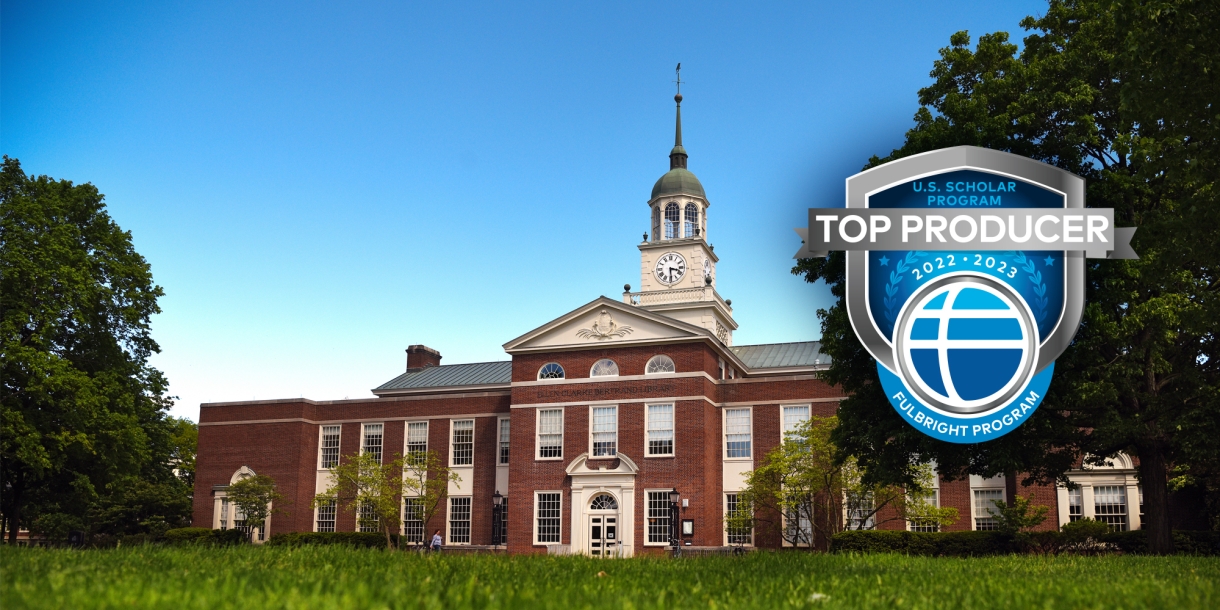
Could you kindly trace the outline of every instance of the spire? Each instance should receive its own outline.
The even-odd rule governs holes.
[[[687,168],[687,154],[683,146],[682,141],[681,109],[680,105],[683,98],[680,92],[680,86],[682,82],[680,78],[680,72],[681,64],[679,63],[676,69],[677,77],[676,81],[677,87],[677,93],[674,98],[676,105],[675,145],[670,154],[670,169]]]

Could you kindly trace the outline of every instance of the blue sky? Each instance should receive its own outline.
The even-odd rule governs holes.
[[[828,305],[829,293],[789,274],[807,207],[841,205],[844,181],[869,159],[900,145],[937,52],[957,30],[1019,33],[1019,18],[1044,11],[1044,2],[696,3],[419,3],[219,2],[79,3],[5,0],[0,17],[0,151],[21,160],[26,172],[96,184],[167,292],[152,329],[163,350],[154,360],[179,398],[173,414],[197,419],[199,402],[306,396],[320,400],[359,396],[403,371],[407,344],[422,343],[440,350],[446,364],[507,359],[500,344],[601,295],[618,297],[625,283],[639,286],[638,239],[648,228],[647,200],[653,182],[667,169],[673,130],[673,67],[683,62],[684,144],[710,199],[708,238],[718,248],[718,292],[734,301],[738,344],[810,340],[820,337],[816,309]]]

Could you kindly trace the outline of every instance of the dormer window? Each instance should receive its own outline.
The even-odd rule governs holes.
[[[665,239],[674,239],[679,237],[680,211],[680,206],[676,203],[671,202],[666,204],[665,211],[664,225],[665,233]]]
[[[538,380],[555,379],[561,379],[565,378],[564,369],[558,364],[553,362],[545,364],[539,371],[538,376]]]
[[[657,355],[650,359],[646,366],[645,374],[653,374],[674,373],[676,370],[673,360],[667,356],[663,355]]]
[[[683,237],[695,237],[700,234],[699,215],[699,209],[697,205],[693,203],[688,203],[685,207]]]
[[[590,372],[590,377],[619,376],[619,371],[617,365],[613,360],[607,359],[601,359],[594,364]]]

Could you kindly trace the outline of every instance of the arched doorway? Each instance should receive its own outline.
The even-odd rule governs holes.
[[[597,557],[608,557],[621,556],[621,547],[618,500],[612,494],[603,491],[595,494],[590,501],[587,513],[587,528],[589,544],[588,550],[591,555]]]

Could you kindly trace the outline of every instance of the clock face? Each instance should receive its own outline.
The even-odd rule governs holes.
[[[671,285],[680,281],[685,275],[687,266],[684,258],[678,253],[671,252],[663,255],[659,258],[654,269],[654,274],[661,283]]]

